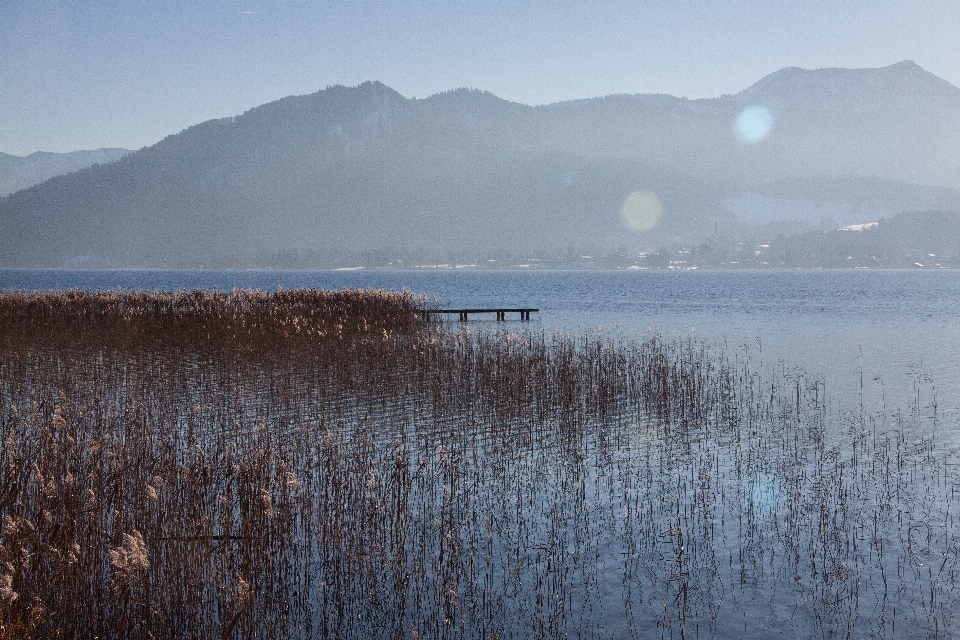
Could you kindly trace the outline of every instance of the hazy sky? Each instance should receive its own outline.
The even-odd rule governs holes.
[[[0,152],[22,155],[38,150],[63,151],[111,146],[139,148],[201,121],[240,113],[259,104],[293,94],[310,93],[332,84],[354,85],[366,80],[379,80],[411,98],[464,86],[488,90],[501,97],[530,105],[616,93],[663,93],[694,98],[734,93],[782,67],[878,67],[909,59],[956,85],[960,85],[960,6],[957,1],[763,0],[503,1],[403,0],[0,0]]]

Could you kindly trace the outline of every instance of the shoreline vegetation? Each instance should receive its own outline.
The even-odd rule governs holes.
[[[128,268],[242,270],[380,270],[469,269],[486,270],[509,269],[554,270],[631,269],[659,270],[896,269],[955,269],[960,267],[960,215],[950,211],[911,211],[869,223],[813,230],[807,223],[772,223],[733,233],[713,233],[694,243],[657,242],[658,248],[641,251],[627,243],[590,243],[526,251],[443,251],[413,250],[387,246],[363,251],[348,251],[336,248],[288,249],[276,252],[256,251],[233,253],[214,253],[173,260],[157,255],[149,259],[134,262],[93,255],[78,255],[63,261],[35,263],[10,262],[3,266],[10,268],[27,265],[67,269],[124,269]]]
[[[860,407],[834,408],[821,381],[796,368],[759,369],[748,349],[656,337],[640,343],[616,335],[482,329],[419,320],[430,299],[407,292],[294,290],[210,292],[0,293],[0,638],[446,638],[595,637],[642,638],[745,637],[950,637],[956,635],[960,546],[957,454],[940,441],[936,405],[916,405],[873,416]]]

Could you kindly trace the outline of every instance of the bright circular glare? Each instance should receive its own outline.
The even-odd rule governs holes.
[[[735,130],[737,137],[742,143],[751,144],[757,143],[767,138],[774,125],[774,117],[770,109],[763,105],[751,105],[744,109],[736,119]]]
[[[783,500],[783,488],[780,479],[771,474],[757,473],[752,478],[745,497],[749,506],[756,512],[772,512],[778,510]]]
[[[638,231],[643,231],[651,229],[657,225],[663,212],[663,208],[660,200],[656,194],[651,191],[639,190],[630,193],[621,205],[620,212],[621,218],[628,227]]]

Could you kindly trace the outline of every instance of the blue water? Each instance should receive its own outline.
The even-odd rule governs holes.
[[[151,290],[257,288],[265,290],[306,287],[407,289],[433,295],[443,307],[500,306],[537,307],[532,326],[574,332],[615,330],[629,337],[696,338],[745,354],[760,367],[802,368],[823,377],[829,396],[846,405],[862,403],[868,412],[897,410],[936,413],[945,428],[955,428],[960,411],[960,271],[552,271],[176,271],[154,270],[91,271],[73,270],[0,270],[0,290],[37,290],[78,288],[86,290],[136,289]],[[512,329],[523,326],[516,318],[505,325]],[[477,318],[471,325],[495,323]]]
[[[746,438],[694,441],[700,448],[688,458],[670,449],[669,438],[651,438],[644,447],[607,449],[595,443],[582,461],[534,452],[485,467],[483,455],[460,482],[465,502],[497,522],[499,537],[489,553],[474,556],[474,579],[503,594],[504,627],[526,620],[540,594],[548,614],[564,614],[566,629],[585,629],[584,637],[678,637],[673,552],[684,549],[692,579],[689,635],[720,637],[834,637],[834,631],[853,630],[852,637],[899,635],[912,638],[930,630],[927,603],[942,597],[944,612],[953,611],[955,545],[954,502],[952,467],[905,463],[904,485],[887,494],[885,483],[874,486],[868,463],[822,477],[854,480],[855,490],[822,498],[813,457],[799,471],[784,459],[770,460],[765,456],[795,452],[762,446],[779,440]],[[0,289],[206,289],[299,287],[408,289],[434,295],[442,307],[528,306],[540,308],[529,327],[575,333],[614,332],[630,337],[704,341],[727,355],[746,356],[757,371],[802,369],[822,377],[829,407],[827,428],[843,428],[852,415],[907,416],[905,427],[937,425],[941,445],[960,446],[960,271],[646,272],[409,271],[339,272],[86,271],[0,271]],[[804,500],[851,507],[825,525]],[[478,517],[464,520],[477,528],[462,540],[494,540]],[[822,551],[820,560],[855,558],[853,563],[811,570],[811,558]],[[911,462],[926,454],[912,439],[902,448]],[[560,566],[573,568],[559,590],[551,593]],[[687,530],[686,547],[670,536],[674,524]],[[702,482],[713,488],[712,499],[696,501]],[[886,549],[886,573],[880,574],[878,549]],[[806,498],[793,504],[788,498],[802,485]],[[515,318],[502,326],[517,331],[527,326]],[[944,582],[926,567],[946,567]],[[499,326],[494,321],[475,319],[469,326]],[[374,585],[379,573],[359,572]],[[838,545],[825,551],[815,545],[825,541]],[[947,638],[956,631],[952,626],[939,631]],[[438,557],[431,546],[423,557]]]

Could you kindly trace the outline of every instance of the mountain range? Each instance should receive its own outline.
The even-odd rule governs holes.
[[[94,150],[86,150],[64,153],[36,152],[26,156],[18,156],[0,153],[0,197],[7,195],[45,181],[53,177],[78,171],[95,164],[104,164],[112,162],[131,152],[130,150],[115,148],[103,148]]]
[[[618,95],[532,107],[503,100],[485,91],[462,89],[411,100],[378,82],[339,86],[262,105],[237,116],[201,123],[116,160],[53,178],[0,199],[0,267],[265,265],[279,255],[309,256],[320,267],[329,259],[380,261],[389,256],[448,256],[461,261],[490,257],[639,251],[701,242],[709,238],[833,229],[914,210],[960,211],[960,89],[908,61],[878,69],[782,69],[737,94],[696,101],[662,95]],[[647,202],[641,225],[630,215],[630,202]]]

